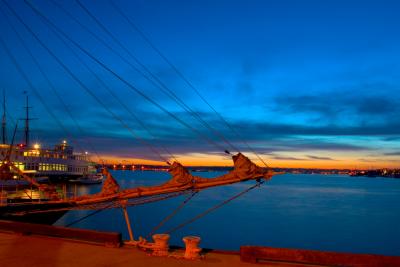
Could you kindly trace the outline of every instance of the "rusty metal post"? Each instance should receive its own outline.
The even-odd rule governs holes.
[[[201,238],[196,236],[187,236],[183,238],[184,244],[185,242],[185,251],[184,258],[193,260],[198,259],[200,258],[200,254],[199,254],[202,249],[198,247],[199,244],[201,240]]]
[[[128,231],[130,239],[130,241],[132,241],[133,243],[134,239],[133,233],[132,231],[129,217],[126,207],[126,205],[121,205],[123,210],[125,219],[127,226]]]
[[[170,238],[170,235],[166,234],[154,234],[152,237],[154,241],[154,243],[153,248],[152,246],[153,251],[152,255],[157,256],[168,256],[169,245],[168,242]]]

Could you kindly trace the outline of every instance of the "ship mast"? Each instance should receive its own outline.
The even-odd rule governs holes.
[[[3,108],[2,125],[2,144],[6,144],[7,140],[6,131],[6,107],[5,96],[5,92],[3,89]]]
[[[29,104],[28,95],[26,95],[26,110],[25,127],[25,143],[28,148],[29,146],[29,119],[30,121],[29,116],[29,107],[30,109]]]
[[[26,147],[29,147],[29,141],[30,143],[29,134],[30,129],[29,125],[29,121],[33,120],[35,118],[30,118],[29,115],[29,109],[33,107],[30,107],[29,104],[29,100],[28,95],[26,95],[26,106],[24,107],[26,112],[26,117],[24,119],[20,119],[25,121],[25,127],[24,131],[25,139],[25,143]],[[26,93],[28,92],[24,91],[24,94],[28,94]]]

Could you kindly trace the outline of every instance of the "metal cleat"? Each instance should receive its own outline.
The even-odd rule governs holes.
[[[154,234],[152,237],[154,241],[154,242],[151,249],[153,250],[152,255],[157,256],[168,256],[169,245],[168,242],[170,238],[170,235],[166,234]]]
[[[201,240],[201,238],[196,236],[187,236],[183,238],[183,240],[185,244],[186,249],[184,254],[184,258],[187,259],[193,260],[201,258],[200,257],[200,252],[202,249],[198,247],[199,244]]]

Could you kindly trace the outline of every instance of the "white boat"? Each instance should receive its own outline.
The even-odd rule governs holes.
[[[54,178],[65,179],[81,177],[96,170],[94,163],[91,163],[87,154],[77,154],[73,152],[73,148],[67,144],[65,139],[61,144],[56,145],[54,149],[42,149],[36,144],[32,147],[27,147],[23,145],[19,145],[11,147],[7,144],[0,144],[0,154],[4,155],[11,150],[10,161],[23,172],[28,175],[34,177],[49,177],[50,179]]]
[[[103,182],[103,178],[104,178],[103,174],[99,173],[94,173],[96,174],[89,174],[79,178],[71,180],[68,182],[79,184],[83,184],[87,185],[92,184],[99,184]]]
[[[37,143],[31,144],[29,136],[29,121],[30,121],[28,109],[29,107],[28,98],[27,96],[26,101],[25,135],[24,142],[19,144],[14,145],[14,136],[11,144],[6,144],[5,113],[5,103],[3,110],[3,121],[2,125],[3,139],[2,144],[0,144],[0,160],[5,161],[9,160],[21,171],[31,177],[47,177],[51,179],[61,180],[65,180],[82,177],[90,173],[96,173],[95,163],[91,162],[87,152],[75,153],[73,147],[68,144],[67,139],[51,148],[43,148]],[[4,170],[0,172],[0,180],[16,180],[19,178],[15,172],[10,174],[9,170]],[[9,177],[2,177],[7,175]]]

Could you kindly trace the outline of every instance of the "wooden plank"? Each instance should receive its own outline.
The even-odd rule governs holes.
[[[240,251],[241,261],[255,263],[265,261],[288,262],[321,265],[332,266],[367,267],[400,266],[400,256],[388,256],[369,254],[358,254],[348,253],[330,252],[310,250],[265,247],[249,246],[241,246]]]
[[[107,246],[118,247],[122,244],[122,238],[121,233],[109,232],[104,232],[82,229],[70,228],[37,224],[25,223],[21,222],[9,221],[0,220],[0,230],[6,231],[10,231],[23,234],[32,234],[71,239],[83,241],[99,243],[103,244]]]

